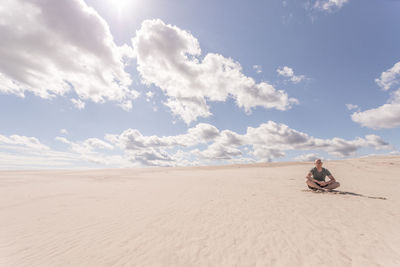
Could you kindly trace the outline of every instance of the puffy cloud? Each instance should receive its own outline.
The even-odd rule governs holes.
[[[64,137],[57,137],[54,139],[65,144],[71,144],[71,142],[67,139]]]
[[[262,66],[260,65],[253,65],[253,69],[257,72],[255,73],[261,73],[262,71]]]
[[[358,105],[352,104],[346,104],[347,109],[350,110],[357,109],[358,107]]]
[[[375,135],[368,135],[363,138],[359,137],[353,140],[345,140],[341,138],[336,137],[332,139],[315,139],[315,144],[312,146],[310,146],[310,150],[313,149],[318,149],[323,150],[333,155],[340,157],[350,156],[354,156],[357,150],[362,148],[369,147],[379,150],[392,149],[392,146],[386,142],[380,137]]]
[[[72,142],[67,139],[64,137],[56,137],[55,140],[62,142],[62,143],[70,145],[72,151],[83,154],[91,153],[95,150],[97,149],[101,149],[112,150],[114,147],[110,144],[104,141],[97,138],[89,138],[82,142]]]
[[[267,146],[271,149],[278,149],[282,150],[291,149],[301,149],[306,148],[314,144],[312,138],[306,134],[295,130],[290,128],[284,124],[279,124],[272,121],[268,121],[267,123],[261,124],[258,128],[248,127],[246,136],[249,140],[247,141],[254,146]]]
[[[363,138],[359,137],[353,140],[347,140],[339,138],[327,139],[320,139],[290,128],[286,125],[269,121],[255,128],[248,127],[246,133],[241,134],[228,130],[219,130],[212,125],[203,123],[198,124],[194,127],[188,129],[185,134],[168,136],[146,136],[136,129],[129,129],[119,134],[107,134],[103,140],[98,138],[90,138],[83,141],[73,142],[64,137],[56,137],[56,140],[68,146],[70,151],[63,153],[55,152],[35,138],[15,135],[7,137],[0,134],[0,150],[17,149],[41,158],[46,154],[57,162],[68,165],[77,162],[79,158],[79,163],[88,162],[109,166],[123,167],[128,166],[183,166],[204,164],[229,163],[243,163],[271,161],[285,156],[285,151],[311,151],[323,151],[338,157],[352,156],[361,148],[369,147],[379,150],[393,150],[393,147],[376,135],[368,135]],[[308,155],[297,159],[301,160],[312,157]],[[34,162],[34,157],[30,157],[30,162]],[[0,167],[4,165],[1,161]],[[0,160],[3,154],[0,153]]]
[[[60,132],[62,134],[68,134],[68,131],[65,129],[61,129]]]
[[[146,101],[149,102],[150,102],[150,100],[154,97],[154,93],[150,91],[149,90],[146,94]]]
[[[193,151],[194,154],[202,159],[208,160],[210,162],[217,160],[227,160],[231,161],[243,155],[242,150],[241,152],[240,147],[246,144],[246,139],[244,135],[241,135],[229,130],[225,130],[219,133],[217,128],[215,132],[215,129],[210,136],[209,140],[209,144],[207,148],[201,151],[197,149]],[[198,142],[197,144],[193,142],[193,145],[202,144],[206,142]]]
[[[131,83],[130,75],[124,71],[126,59],[133,56],[131,49],[127,46],[120,47],[115,44],[107,23],[99,16],[95,10],[86,5],[83,0],[61,0],[57,1],[45,0],[4,0],[0,9],[0,93],[13,94],[23,97],[27,91],[43,98],[48,98],[74,91],[80,99],[93,101],[99,103],[106,101],[128,102],[137,97],[138,93],[128,88]],[[80,100],[74,99],[75,104],[82,108]]]
[[[123,149],[130,150],[138,150],[145,149],[150,147],[155,148],[169,148],[173,147],[178,146],[186,147],[209,142],[215,139],[219,134],[219,130],[214,126],[209,124],[201,123],[189,129],[186,134],[181,135],[162,137],[154,136],[143,136],[138,129],[128,129],[123,132],[119,135],[114,135],[110,134],[106,135],[105,139]]]
[[[127,100],[123,102],[118,104],[118,106],[120,106],[123,110],[128,111],[130,111],[132,108],[132,101]]]
[[[169,107],[173,114],[180,116],[184,122],[185,121],[188,124],[193,121],[197,120],[198,117],[208,117],[213,114],[209,111],[209,107],[206,103],[206,101],[204,98],[188,97],[180,97],[176,98],[169,98],[165,104]]]
[[[358,123],[365,127],[368,127],[373,129],[386,128],[395,128],[400,126],[400,103],[388,103],[376,108],[367,110],[353,113],[351,117],[353,121]]]
[[[108,143],[105,142],[97,138],[90,138],[86,140],[85,140],[83,144],[85,146],[91,149],[107,149],[112,150],[113,148],[113,146]]]
[[[314,8],[320,9],[321,10],[330,12],[338,9],[342,8],[342,6],[348,2],[350,1],[348,0],[317,0],[314,5]]]
[[[393,149],[393,148],[390,144],[385,141],[380,137],[376,135],[367,135],[363,141],[362,139],[360,146],[366,146],[373,147],[379,150],[389,149]]]
[[[17,135],[12,135],[8,136],[0,135],[0,146],[5,145],[9,145],[25,147],[37,150],[49,150],[49,147],[41,143],[37,138]]]
[[[322,159],[318,154],[312,153],[307,153],[309,154],[304,154],[296,157],[295,160],[298,161],[307,162],[311,161],[315,161],[317,159]]]
[[[380,78],[375,79],[375,82],[384,90],[388,90],[395,85],[396,85],[400,84],[400,62],[397,62],[394,66],[381,74]]]
[[[87,162],[94,163],[98,165],[122,167],[131,166],[130,162],[125,156],[121,155],[110,155],[104,152],[114,149],[114,146],[100,139],[96,138],[89,138],[83,141],[79,142],[74,142],[69,140],[64,137],[57,137],[54,139],[68,145],[70,149],[69,153],[73,154],[75,159],[78,158]]]
[[[253,145],[253,150],[250,154],[254,156],[257,160],[259,162],[267,161],[270,162],[274,160],[272,159],[284,157],[285,155],[284,151],[277,149],[270,148],[270,146],[266,145],[267,146],[261,145],[255,145],[254,147]]]
[[[293,69],[289,67],[285,66],[283,68],[279,68],[277,69],[277,73],[282,76],[285,77],[289,78],[291,82],[296,83],[298,83],[302,81],[306,78],[304,75],[295,75]]]
[[[40,150],[40,151],[29,149],[18,149],[14,148],[9,148],[10,151],[0,152],[0,169],[34,169],[55,168],[80,167],[82,162],[73,155],[69,153],[64,152],[60,152],[49,150]]]
[[[220,134],[215,140],[215,142],[222,144],[220,145],[229,146],[241,146],[246,144],[247,143],[247,139],[245,135],[241,135],[229,130],[225,130],[220,133]]]
[[[27,168],[31,169],[42,168],[68,167],[79,166],[80,163],[72,153],[62,152],[55,151],[46,145],[42,144],[38,138],[18,135],[12,135],[8,136],[0,135],[0,169],[22,169]]]
[[[147,20],[143,22],[141,28],[136,32],[136,37],[132,40],[138,66],[138,70],[145,84],[153,84],[161,88],[167,97],[166,105],[170,108],[173,114],[179,116],[188,124],[200,117],[207,117],[211,115],[207,101],[225,101],[229,97],[235,99],[238,106],[250,112],[252,108],[259,106],[281,110],[286,110],[298,100],[291,98],[282,90],[277,90],[271,85],[265,82],[257,83],[251,78],[243,75],[241,65],[230,58],[226,58],[221,55],[209,53],[200,61],[201,50],[197,39],[188,32],[171,25],[166,24],[159,20]]]
[[[85,103],[79,99],[76,99],[72,98],[71,101],[76,108],[82,110],[80,109],[84,109],[85,107]]]
[[[183,140],[183,144],[189,146],[193,146],[194,144],[201,143],[206,143],[215,140],[219,135],[219,131],[215,126],[208,124],[204,123],[200,123],[196,125],[196,126],[189,129],[188,130],[186,135],[183,135],[177,136],[178,141],[179,140]]]
[[[219,133],[216,131],[213,132],[212,138],[208,139],[214,142],[208,146],[205,150],[197,152],[199,156],[205,159],[212,160],[231,160],[243,155],[243,152],[238,148],[246,144],[246,137],[229,130],[225,130]]]
[[[134,163],[138,163],[145,166],[161,166],[165,167],[174,166],[174,161],[173,159],[168,153],[161,149],[157,149],[150,147],[148,149],[144,150],[138,150],[130,151],[127,153],[128,157],[128,160]]]
[[[290,128],[286,125],[269,121],[268,123],[262,124],[257,128],[253,128],[249,127],[247,131],[248,142],[253,145],[254,150],[266,149],[287,150],[318,150],[325,151],[336,156],[343,157],[353,155],[359,149],[365,147],[371,147],[377,149],[390,149],[390,145],[384,141],[379,136],[373,135],[369,135],[364,138],[358,138],[349,141],[340,138],[326,139],[321,139],[312,137],[305,133],[300,132]],[[257,147],[261,145],[261,149]]]
[[[225,159],[223,160],[231,159],[235,157],[243,155],[242,154],[242,152],[237,148],[233,146],[225,146],[219,143],[214,143],[207,147],[208,148],[203,151],[202,151],[198,154],[205,158],[215,160],[220,160]]]
[[[352,120],[360,124],[365,127],[376,129],[383,128],[394,128],[400,126],[400,88],[395,91],[391,93],[391,97],[389,99],[387,103],[375,108],[363,111],[356,112],[351,115]],[[393,67],[382,73],[380,77],[375,80],[380,87],[384,90],[388,90],[396,85],[400,84],[400,61],[393,66]]]
[[[122,149],[128,151],[131,156],[131,160],[139,160],[142,164],[146,163],[151,166],[162,164],[159,166],[171,166],[179,164],[181,160],[177,163],[175,155],[167,157],[167,150],[179,147],[193,147],[202,144],[210,144],[207,149],[198,152],[194,151],[192,152],[204,159],[216,160],[227,159],[241,155],[241,151],[235,147],[245,145],[245,137],[229,130],[225,130],[221,132],[213,125],[203,123],[199,123],[194,127],[188,129],[186,134],[160,137],[156,136],[143,136],[138,129],[129,129],[118,135],[106,135],[105,139],[117,145]]]
[[[135,129],[129,129],[118,135],[106,135],[106,139],[128,153],[132,162],[137,161],[143,164],[153,166],[157,165],[164,166],[174,166],[179,165],[182,161],[182,156],[178,159],[174,152],[178,147],[195,148],[190,152],[181,152],[181,156],[184,154],[187,158],[192,156],[194,161],[201,162],[201,160],[214,161],[236,162],[240,159],[246,159],[247,162],[260,161],[271,161],[276,158],[280,158],[285,156],[285,151],[292,150],[315,150],[324,151],[328,153],[339,157],[352,156],[360,149],[366,147],[371,147],[378,150],[383,149],[392,149],[392,147],[378,136],[374,135],[368,135],[363,138],[357,138],[353,140],[347,140],[339,138],[327,139],[321,139],[310,136],[307,134],[290,128],[284,124],[279,124],[272,121],[269,121],[256,128],[248,127],[246,134],[241,134],[228,130],[220,131],[212,125],[201,123],[192,128],[189,128],[186,134],[160,137],[156,136],[145,136]],[[205,149],[198,149],[199,145],[207,145]]]

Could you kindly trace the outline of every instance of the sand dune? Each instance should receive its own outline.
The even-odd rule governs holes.
[[[0,171],[0,266],[364,266],[400,266],[400,157],[390,156],[325,162],[324,167],[328,168],[342,185],[337,193],[316,193],[306,190],[304,177],[313,163],[278,163],[190,168],[126,169],[75,171],[62,170],[52,171]]]

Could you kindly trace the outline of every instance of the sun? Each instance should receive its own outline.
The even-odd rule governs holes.
[[[134,1],[135,0],[108,0],[108,5],[109,5],[111,9],[115,10],[119,17],[122,17],[127,10],[131,7]]]
[[[126,8],[128,0],[116,0],[112,1],[116,8],[119,15],[123,15],[122,14],[124,10],[124,8]]]
[[[127,17],[132,16],[133,13],[139,9],[139,7],[142,7],[144,3],[143,0],[103,0],[107,7],[108,11],[118,18],[118,20],[123,20]],[[145,5],[148,6],[147,2]]]

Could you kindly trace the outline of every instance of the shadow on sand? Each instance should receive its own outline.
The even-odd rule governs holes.
[[[327,191],[325,190],[306,190],[308,189],[302,191],[317,193],[326,194],[335,194],[348,195],[361,197],[374,199],[387,200],[387,198],[385,197],[381,197],[369,196],[356,193],[352,192],[336,190]]]

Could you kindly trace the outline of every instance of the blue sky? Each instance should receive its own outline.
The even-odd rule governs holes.
[[[339,159],[377,154],[399,154],[400,100],[400,0],[336,0],[210,1],[110,0],[88,1],[13,0],[0,3],[0,95],[0,169],[42,168],[71,168],[205,165],[278,161],[305,161],[317,158]]]

